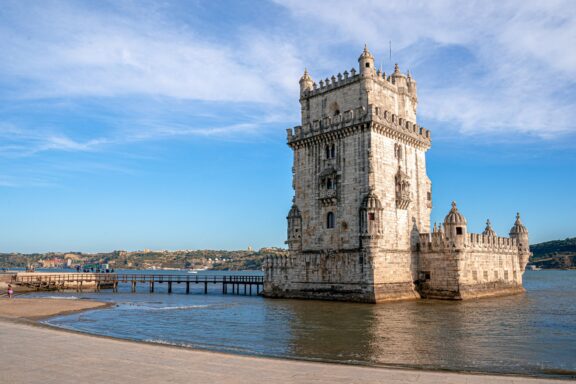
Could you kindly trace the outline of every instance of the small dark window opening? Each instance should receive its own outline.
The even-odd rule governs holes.
[[[332,189],[334,188],[334,184],[332,178],[327,178],[326,183],[326,188],[328,189]]]
[[[340,112],[337,108],[334,112],[334,116],[336,116],[340,114]]]
[[[336,145],[332,144],[330,152],[331,156],[331,158],[335,158],[335,146]]]
[[[328,145],[325,147],[326,157],[328,160],[330,157],[330,148]]]
[[[369,215],[368,216],[369,220],[373,221],[374,219],[375,221],[375,213],[371,212],[367,214]]]
[[[456,233],[457,235],[461,235],[463,234],[463,230],[462,227],[456,227]]]
[[[430,201],[431,201],[431,192],[427,192],[427,200]]]
[[[329,229],[334,228],[335,221],[334,214],[331,212],[330,211],[327,215],[327,228]]]
[[[370,67],[370,63],[367,62],[365,65],[366,68],[369,68]]]

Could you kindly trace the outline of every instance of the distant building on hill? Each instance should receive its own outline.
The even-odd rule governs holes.
[[[463,299],[523,292],[522,276],[530,254],[527,231],[518,214],[509,238],[498,237],[489,223],[482,234],[468,233],[466,220],[454,202],[442,224],[431,227],[432,189],[426,170],[426,152],[431,146],[430,132],[416,124],[417,91],[416,82],[409,73],[402,74],[397,64],[390,75],[375,69],[373,55],[365,48],[358,60],[359,67],[315,83],[306,70],[300,81],[301,126],[287,130],[288,144],[294,152],[293,173],[294,200],[288,215],[288,255],[271,255],[265,259],[265,296],[371,302],[418,298]]]

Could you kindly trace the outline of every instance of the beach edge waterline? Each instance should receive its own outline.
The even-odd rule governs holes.
[[[353,370],[360,369],[373,369],[380,370],[384,373],[389,370],[396,372],[403,372],[407,374],[445,374],[451,377],[475,377],[481,379],[501,378],[535,380],[534,382],[576,382],[572,373],[563,374],[529,375],[460,370],[446,369],[434,369],[403,365],[365,364],[358,362],[329,361],[294,357],[280,357],[271,355],[227,352],[209,349],[198,348],[173,344],[126,338],[122,338],[106,335],[86,332],[74,329],[61,327],[45,322],[51,318],[81,312],[96,310],[104,310],[117,305],[112,302],[101,302],[94,300],[80,300],[86,302],[97,303],[99,306],[73,310],[64,310],[48,316],[18,317],[12,317],[0,316],[0,322],[39,328],[52,332],[61,332],[76,335],[87,339],[102,339],[120,343],[127,343],[137,346],[146,345],[158,348],[168,348],[174,350],[186,351],[217,356],[223,359],[237,358],[254,359],[260,362],[268,361],[272,364],[286,362],[309,364],[316,364],[320,367],[348,367]],[[61,302],[61,300],[49,299],[33,299],[45,301]]]

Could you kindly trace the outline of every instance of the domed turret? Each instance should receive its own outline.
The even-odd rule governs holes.
[[[369,210],[380,210],[382,209],[382,205],[379,199],[372,189],[364,198],[361,205],[361,208]]]
[[[523,272],[525,267],[528,262],[530,255],[528,231],[521,221],[519,212],[517,213],[515,222],[513,226],[510,231],[510,238],[516,239],[518,245],[518,249],[520,254],[520,267]]]
[[[486,223],[486,227],[482,234],[485,236],[495,237],[497,236],[496,232],[492,228],[490,220],[488,219]]]
[[[305,69],[303,76],[302,76],[299,81],[300,87],[301,96],[305,91],[309,91],[313,89],[313,85],[314,83],[312,79],[307,71],[307,69]]]
[[[371,54],[368,49],[366,44],[362,53],[358,59],[359,65],[359,72],[364,76],[369,76],[373,74],[374,72],[374,58],[372,54]]]
[[[294,203],[291,208],[288,214],[287,219],[296,218],[300,218],[301,216],[301,214],[299,209]]]
[[[453,200],[452,204],[452,208],[446,216],[444,221],[445,225],[467,225],[467,222],[465,218],[458,210],[456,204]]]
[[[362,246],[368,246],[371,239],[378,239],[382,233],[381,218],[381,213],[383,209],[382,203],[373,190],[370,190],[368,194],[363,198],[360,208],[360,233],[362,241]]]
[[[511,237],[516,236],[522,234],[528,234],[528,230],[527,229],[523,224],[520,219],[520,215],[521,214],[517,213],[516,218],[516,220],[513,226],[510,231],[510,235]]]
[[[398,64],[395,64],[395,68],[393,74],[391,75],[392,81],[392,82],[400,88],[405,88],[407,85],[407,80],[405,75],[400,71],[399,66]]]
[[[302,246],[302,236],[301,232],[302,226],[302,219],[300,211],[298,207],[294,203],[289,212],[287,217],[288,225],[288,238],[286,242],[289,246],[289,250],[300,250]]]
[[[444,219],[444,225],[446,232],[446,236],[453,241],[456,247],[463,247],[466,241],[467,235],[467,222],[465,218],[458,210],[455,202],[453,200],[451,209]]]

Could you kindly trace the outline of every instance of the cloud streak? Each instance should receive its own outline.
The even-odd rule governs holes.
[[[576,91],[576,51],[568,48],[576,43],[576,9],[570,1],[538,2],[534,1],[480,2],[439,1],[433,2],[411,1],[390,1],[383,8],[379,2],[367,0],[359,1],[352,7],[345,1],[332,2],[330,8],[321,3],[296,0],[282,0],[277,4],[287,7],[304,28],[313,21],[315,28],[331,32],[325,35],[315,35],[328,45],[348,40],[357,44],[367,42],[381,54],[387,53],[389,39],[393,40],[395,55],[404,66],[410,65],[417,79],[424,78],[420,83],[421,118],[450,125],[466,134],[496,134],[525,133],[550,139],[576,133]],[[457,68],[445,62],[451,58],[441,53],[455,46],[466,59]]]
[[[0,44],[7,59],[0,63],[4,78],[17,92],[9,93],[10,97],[38,98],[95,96],[112,97],[133,95],[193,100],[269,103],[281,103],[283,94],[297,89],[297,83],[291,80],[299,74],[294,70],[301,65],[290,42],[277,41],[262,34],[255,36],[251,33],[231,39],[212,41],[200,33],[177,23],[170,23],[155,13],[133,15],[129,12],[118,14],[114,8],[95,9],[81,6],[82,3],[29,3],[9,2],[4,17],[14,21],[0,26]],[[273,61],[270,52],[278,50]]]

